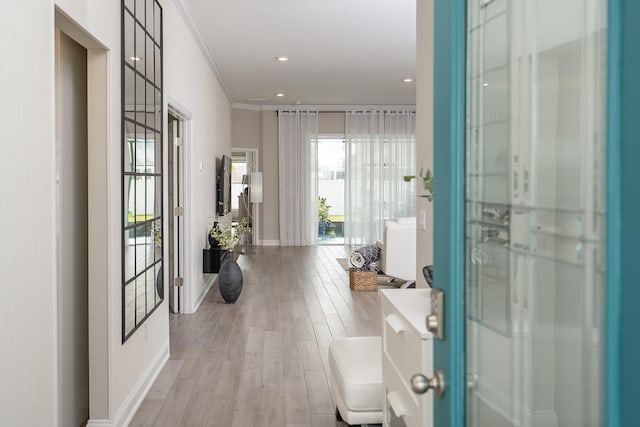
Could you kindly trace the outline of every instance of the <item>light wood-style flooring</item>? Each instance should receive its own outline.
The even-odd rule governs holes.
[[[377,292],[353,292],[349,289],[348,276],[335,259],[346,258],[351,250],[341,246],[322,246],[293,248],[253,247],[254,254],[241,255],[238,261],[244,274],[244,289],[236,304],[224,304],[215,283],[196,314],[170,316],[171,356],[132,421],[131,426],[234,426],[313,427],[346,425],[336,421],[328,385],[328,346],[334,337],[380,335],[381,324]]]

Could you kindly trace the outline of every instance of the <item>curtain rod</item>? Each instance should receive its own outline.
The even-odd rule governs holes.
[[[315,110],[318,114],[323,113],[345,113],[350,112],[363,113],[368,112],[372,110],[380,112],[388,113],[395,112],[409,112],[415,114],[415,109],[406,108],[396,109],[359,109],[333,110],[319,110],[311,109],[307,110],[302,108],[296,108],[292,109],[287,108],[275,109],[277,116],[281,110],[287,112],[304,111]]]

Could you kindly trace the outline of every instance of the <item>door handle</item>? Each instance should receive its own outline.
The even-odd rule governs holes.
[[[435,369],[432,378],[428,378],[421,374],[415,374],[411,379],[411,387],[415,394],[423,394],[430,390],[433,390],[437,398],[443,398],[445,388],[445,384],[444,375],[440,369]]]

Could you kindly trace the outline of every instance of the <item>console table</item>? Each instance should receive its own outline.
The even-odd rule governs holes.
[[[427,331],[425,321],[430,309],[430,289],[385,289],[380,291],[382,317],[383,321],[382,342],[382,378],[385,396],[383,423],[384,427],[432,427],[432,405],[433,393],[418,395],[411,390],[410,378],[415,374],[421,374],[431,377],[433,372],[432,363],[433,357],[432,334]]]

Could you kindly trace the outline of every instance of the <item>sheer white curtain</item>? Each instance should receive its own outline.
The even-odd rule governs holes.
[[[411,111],[388,112],[378,111],[346,111],[346,195],[345,242],[349,245],[360,245],[371,244],[382,238],[384,224],[386,220],[404,216],[415,216],[415,185],[403,182],[403,175],[415,175],[415,112]]]
[[[291,111],[279,110],[278,115],[279,145],[279,212],[280,246],[311,246],[317,244],[318,222],[317,197],[317,131],[318,115],[317,111]]]
[[[404,182],[403,176],[416,174],[415,145],[415,111],[400,111],[398,112],[389,112],[385,114],[385,140],[383,157],[384,165],[383,178],[384,182],[383,191],[383,199],[385,206],[385,218],[411,217],[416,215],[416,182],[408,183]],[[423,185],[420,181],[417,185]]]

